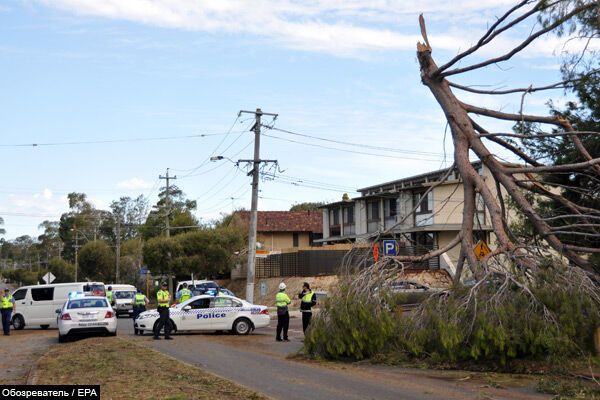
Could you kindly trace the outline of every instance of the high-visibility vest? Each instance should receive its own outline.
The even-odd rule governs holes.
[[[170,296],[168,291],[160,289],[157,293],[158,308],[159,307],[169,307],[169,298]]]
[[[113,292],[111,291],[107,291],[106,294],[107,300],[108,298],[109,303],[112,303],[113,299]]]
[[[135,305],[145,305],[145,296],[142,294],[136,294],[135,297]]]
[[[279,307],[286,307],[289,303],[290,305],[291,301],[286,293],[282,292],[278,292],[276,295],[276,306]]]
[[[182,288],[184,289],[181,289],[180,297],[180,301],[183,302],[190,299],[192,294],[190,290],[186,288]]]
[[[303,302],[307,303],[311,303],[312,301],[313,294],[312,290],[306,293],[305,293],[301,300]]]
[[[13,300],[12,295],[9,295],[2,298],[2,303],[1,308],[4,309],[12,309],[13,307],[12,298]]]

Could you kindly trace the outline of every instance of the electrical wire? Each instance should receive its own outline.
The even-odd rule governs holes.
[[[117,139],[99,140],[76,141],[70,142],[57,142],[35,143],[7,144],[0,144],[0,147],[30,147],[59,146],[76,145],[99,144],[124,143],[131,142],[144,142],[168,140],[188,139],[195,138],[200,138],[214,136],[227,135],[231,132],[226,132],[224,133],[211,133],[191,135],[171,136],[160,137],[140,138]]]
[[[262,136],[273,138],[277,140],[285,141],[298,144],[326,149],[348,153],[365,155],[381,157],[394,159],[407,160],[412,160],[430,162],[439,163],[440,160],[427,159],[423,158],[418,158],[402,156],[397,156],[382,154],[373,153],[344,149],[328,146],[321,145],[312,143],[307,143],[285,138],[283,138],[266,134],[262,134]]]
[[[387,147],[370,145],[362,143],[351,142],[335,140],[312,135],[304,134],[283,129],[274,127],[267,125],[260,125],[268,129],[274,130],[292,135],[309,138],[322,141],[356,147],[365,148],[376,150],[409,154],[418,155],[431,156],[435,156],[440,157],[444,155],[440,153],[430,152]]]

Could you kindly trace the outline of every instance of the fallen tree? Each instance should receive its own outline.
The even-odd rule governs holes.
[[[418,18],[424,42],[416,44],[422,83],[429,89],[445,114],[454,149],[454,163],[443,177],[428,190],[442,184],[456,170],[462,183],[464,200],[462,224],[457,236],[444,247],[419,256],[401,256],[386,258],[364,269],[355,269],[352,261],[342,272],[340,287],[315,321],[304,343],[309,353],[332,358],[349,357],[360,359],[382,352],[399,351],[411,356],[437,358],[444,360],[495,360],[501,363],[520,357],[559,357],[587,354],[593,351],[593,335],[600,311],[599,266],[589,259],[591,255],[600,253],[600,246],[595,245],[600,237],[600,149],[597,145],[600,131],[578,130],[563,114],[535,115],[524,112],[524,98],[532,93],[572,88],[584,81],[597,85],[599,68],[589,68],[599,61],[590,44],[599,38],[599,1],[559,0],[551,1],[523,0],[501,15],[473,45],[439,67],[435,60],[423,17]],[[508,61],[541,37],[550,34],[566,35],[567,41],[582,40],[587,43],[578,55],[577,63],[589,57],[587,72],[565,75],[565,80],[555,83],[497,90],[484,90],[456,81],[466,74]],[[391,279],[402,279],[405,263],[420,262],[442,254],[457,246],[461,249],[452,290],[432,296],[407,317],[397,318],[394,296],[384,288]],[[489,213],[495,239],[494,250],[479,261],[473,252],[479,198]],[[454,90],[485,96],[521,95],[519,111],[514,113],[489,109],[460,100]],[[514,48],[490,58],[467,62],[503,35],[531,22],[528,34]],[[530,150],[551,138],[559,138],[571,151],[570,157],[560,163],[540,157]],[[520,214],[535,237],[524,237],[510,227],[508,215],[512,211]],[[514,124],[513,132],[493,132],[485,128],[488,119],[507,121]],[[472,153],[491,173],[494,181],[491,186],[480,176],[470,157]],[[461,283],[465,264],[475,278],[474,284],[465,288]],[[586,186],[569,185],[556,176],[568,176],[573,182],[586,181]],[[503,161],[508,155],[519,163]],[[350,333],[336,336],[335,331]]]

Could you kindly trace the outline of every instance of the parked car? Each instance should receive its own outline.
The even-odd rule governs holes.
[[[129,315],[133,315],[133,310],[134,298],[136,293],[136,289],[133,285],[119,284],[108,285],[112,286],[113,294],[113,307],[118,316],[124,314]]]
[[[216,290],[219,286],[216,282],[208,280],[190,280],[186,281],[179,281],[175,292],[180,291],[183,287],[184,282],[188,285],[188,289],[191,291],[194,296],[199,295],[205,294],[207,292],[212,290]]]
[[[73,296],[66,301],[61,309],[56,309],[58,332],[58,341],[62,343],[71,336],[77,334],[105,334],[111,336],[116,336],[117,332],[117,321],[115,312],[109,304],[106,297],[92,296],[84,296],[82,292],[80,296]]]
[[[270,322],[269,310],[266,306],[251,304],[241,299],[229,296],[222,296],[216,297],[209,295],[200,295],[192,298],[174,307],[169,307],[170,321],[174,332],[191,331],[212,331],[229,330],[238,335],[247,335],[256,328],[260,328],[268,326]],[[134,328],[142,332],[152,332],[159,317],[157,310],[150,310],[140,314],[134,323]]]
[[[37,325],[46,330],[50,326],[56,327],[56,317],[55,310],[63,305],[68,300],[70,292],[79,292],[85,295],[105,296],[105,288],[103,282],[83,282],[77,283],[67,283],[25,286],[18,289],[12,294],[16,305],[16,311],[12,318],[12,325],[15,330],[23,329],[27,325],[32,326]]]

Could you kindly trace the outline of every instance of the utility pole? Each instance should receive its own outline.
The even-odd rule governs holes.
[[[259,174],[261,163],[278,162],[275,160],[260,160],[260,138],[261,118],[264,114],[276,118],[278,114],[267,113],[263,113],[261,109],[257,107],[256,111],[240,111],[240,113],[250,113],[255,115],[254,134],[255,132],[254,151],[254,156],[253,160],[239,160],[239,162],[246,162],[251,163],[253,167],[250,173],[252,174],[252,194],[249,231],[247,269],[246,301],[253,303],[255,272],[256,239],[257,231],[257,219]]]
[[[115,283],[119,283],[119,277],[120,257],[120,241],[121,237],[120,230],[120,216],[117,216],[116,235],[116,272]]]
[[[171,210],[170,207],[170,191],[169,193],[170,185],[170,180],[173,179],[177,179],[177,176],[169,176],[169,168],[167,168],[166,173],[166,175],[164,176],[159,175],[159,179],[165,179],[166,181],[166,206],[167,208],[165,225],[166,223],[166,236],[170,238],[170,225],[169,218]]]
[[[177,179],[177,176],[169,176],[169,168],[167,168],[165,177],[159,175],[159,179],[166,179],[166,205],[167,209],[166,216],[166,234],[167,238],[170,237],[170,224],[169,219],[171,211],[170,194],[170,179]],[[168,288],[169,292],[173,295],[173,283],[172,276],[169,272],[168,281]],[[170,260],[171,256],[169,251],[168,256]]]
[[[76,224],[74,224],[75,234],[76,232],[75,245],[75,282],[78,282],[78,247],[79,249],[78,242],[78,232],[76,226]]]

